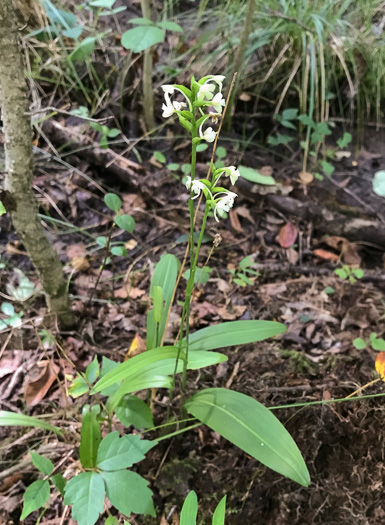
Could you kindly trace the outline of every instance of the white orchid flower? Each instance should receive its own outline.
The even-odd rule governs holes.
[[[222,218],[224,212],[229,212],[232,207],[233,207],[234,201],[237,196],[237,194],[233,192],[229,191],[227,192],[223,192],[216,195],[219,195],[225,193],[224,197],[222,197],[216,201],[215,202],[214,215],[215,221],[219,222],[218,214],[220,218],[221,216]]]
[[[192,180],[190,176],[187,179],[186,184],[186,188],[194,193],[196,195],[191,199],[193,200],[197,198],[200,194],[202,190],[203,191],[208,190],[207,191],[210,195],[211,199],[213,198],[211,193],[210,191],[204,183],[198,180]]]
[[[215,110],[217,114],[221,115],[222,113],[222,107],[226,106],[225,105],[225,100],[221,92],[218,92],[213,98],[211,102],[211,103]]]
[[[241,176],[239,170],[234,166],[228,166],[230,167],[226,167],[216,170],[216,174],[220,173],[219,174],[215,180],[216,185],[222,175],[228,176],[230,179],[232,185],[235,185],[239,177]]]
[[[208,100],[212,100],[214,95],[213,94],[213,93],[215,89],[215,85],[204,83],[200,88],[197,94],[197,100],[204,100],[204,99]]]
[[[208,117],[204,119],[199,128],[199,135],[201,139],[205,140],[210,143],[214,141],[216,136],[216,132],[214,131],[212,127],[208,127],[203,133],[202,127],[203,128],[204,123],[208,120],[209,116],[206,116]]]
[[[166,103],[161,106],[163,111],[162,115],[164,118],[168,118],[177,111],[181,111],[185,107],[188,105],[185,102],[171,101],[170,96],[174,94],[175,90],[181,92],[187,102],[191,112],[192,108],[191,103],[189,99],[182,90],[172,85],[162,85],[162,90],[163,88]]]
[[[204,85],[210,82],[215,82],[218,86],[219,91],[221,92],[222,90],[222,84],[226,77],[223,75],[210,75],[209,78],[206,79],[204,83]]]

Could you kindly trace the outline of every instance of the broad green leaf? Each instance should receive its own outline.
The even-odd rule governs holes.
[[[24,501],[23,506],[22,514],[20,520],[22,521],[30,514],[41,507],[45,505],[49,498],[50,494],[49,482],[46,480],[38,480],[29,485],[24,495],[23,500]]]
[[[156,324],[160,324],[162,320],[163,311],[164,307],[163,300],[163,291],[161,287],[159,286],[155,286],[154,285],[152,294],[153,296],[153,317],[154,321]]]
[[[107,193],[104,197],[104,201],[108,208],[113,211],[117,213],[121,207],[122,206],[122,202],[119,196],[113,193]]]
[[[153,416],[150,408],[144,401],[133,395],[126,395],[121,401],[116,410],[116,416],[122,424],[128,427],[132,424],[137,430],[152,428],[154,425]]]
[[[156,25],[162,29],[170,31],[179,32],[183,32],[183,28],[178,24],[172,21],[164,20],[162,21],[157,23]]]
[[[62,496],[64,496],[66,481],[62,474],[58,473],[59,474],[54,474],[51,478],[51,480],[55,487],[58,489]]]
[[[365,349],[366,347],[366,342],[364,339],[360,338],[357,338],[353,340],[353,344],[356,349],[361,350]]]
[[[373,187],[373,191],[379,196],[381,197],[385,197],[385,170],[383,170],[375,173],[372,183]]]
[[[377,351],[385,351],[385,340],[381,338],[378,338],[377,334],[373,332],[370,335],[370,340],[372,348]]]
[[[215,153],[216,153],[217,158],[221,159],[225,158],[227,154],[227,149],[221,146],[217,148]]]
[[[287,135],[281,134],[276,137],[270,136],[268,140],[268,143],[274,146],[280,145],[284,145],[289,143],[293,141],[294,140],[293,137]]]
[[[334,166],[330,163],[327,161],[321,161],[322,170],[323,170],[326,176],[331,177],[333,174],[335,170]]]
[[[6,213],[6,209],[2,202],[0,200],[0,216],[1,216]]]
[[[83,472],[69,480],[65,489],[64,505],[73,505],[72,510],[72,518],[77,521],[79,525],[94,525],[103,509],[104,503],[105,489],[103,479],[101,475],[95,472]]]
[[[129,434],[119,437],[119,432],[115,431],[108,434],[102,441],[98,449],[97,462],[97,467],[105,471],[113,471],[130,467],[134,464],[144,459],[147,452],[157,444],[157,441],[142,440],[139,434]]]
[[[282,119],[285,120],[293,120],[297,117],[298,113],[298,109],[294,108],[287,108],[289,109],[285,109],[282,113]]]
[[[256,342],[284,333],[286,330],[286,325],[273,321],[253,320],[247,321],[235,321],[213,325],[190,334],[189,339],[189,351],[195,351],[214,350],[220,348]]]
[[[116,128],[112,128],[111,130],[110,128],[107,134],[109,138],[116,138],[121,132],[120,130]]]
[[[141,390],[153,388],[171,388],[173,383],[172,379],[167,376],[162,376],[155,372],[151,373],[144,373],[140,374],[131,380],[129,381],[123,381],[121,385],[111,397],[107,400],[106,406],[109,412],[113,412],[118,406],[125,395],[140,391]]]
[[[114,246],[112,247],[111,247],[110,251],[112,255],[121,256],[126,256],[127,254],[127,249],[123,246]]]
[[[320,122],[315,125],[315,130],[317,134],[326,135],[330,135],[331,133],[331,131],[327,123],[323,122]]]
[[[109,516],[106,520],[104,525],[119,525],[119,520],[113,516]]]
[[[156,160],[160,163],[165,164],[167,160],[165,156],[162,152],[158,151],[154,151],[154,156]]]
[[[212,519],[212,525],[224,525],[225,523],[226,500],[226,496],[224,496],[219,503],[216,508]]]
[[[88,365],[86,369],[85,376],[87,380],[89,383],[93,383],[99,376],[99,364],[97,358],[97,356],[95,356],[92,362]]]
[[[194,283],[197,284],[205,284],[209,280],[211,272],[212,272],[212,268],[207,266],[202,267],[204,268],[197,268],[194,277]],[[187,281],[190,277],[190,269],[189,269],[185,272],[184,272],[183,276]]]
[[[74,40],[78,40],[78,39],[83,32],[84,28],[83,26],[79,25],[63,31],[63,36],[65,36]]]
[[[162,288],[164,305],[162,320],[158,329],[153,316],[153,310],[150,310],[147,316],[147,330],[146,339],[147,351],[158,346],[165,330],[168,310],[173,297],[173,291],[175,286],[180,265],[179,261],[173,254],[167,254],[162,256],[155,268],[150,287],[150,298],[154,298],[153,292],[155,286]]]
[[[136,53],[143,51],[164,40],[165,35],[165,31],[153,25],[142,25],[129,30],[125,31],[122,36],[121,42],[123,47],[132,51]]]
[[[137,473],[126,470],[117,470],[119,471],[109,472],[102,471],[101,474],[105,482],[107,495],[112,505],[124,514],[128,516],[133,512],[139,514],[143,514],[155,516],[155,511],[152,499],[152,492],[148,487],[148,482]]]
[[[350,143],[352,139],[352,135],[350,133],[346,132],[345,132],[342,138],[341,138],[337,140],[337,144],[341,150],[342,149],[344,148]]]
[[[100,411],[100,407],[97,404],[90,409],[89,405],[85,405],[83,409],[83,415],[81,431],[81,439],[79,449],[80,460],[83,467],[86,468],[92,468],[96,466],[98,449],[101,441],[101,431],[99,422],[97,420],[97,416]]]
[[[188,412],[251,456],[270,468],[304,486],[308,486],[310,482],[309,474],[305,463],[296,444],[285,428],[271,412],[256,400],[241,393],[221,388],[210,388],[197,393],[184,405]]]
[[[53,24],[58,24],[67,29],[74,26],[78,25],[78,20],[76,16],[72,13],[61,9],[57,9],[53,3],[49,0],[41,0],[41,3],[46,12],[48,17]]]
[[[104,389],[123,379],[127,383],[138,378],[138,374],[157,374],[160,376],[164,376],[173,374],[175,366],[175,361],[178,354],[178,348],[172,346],[153,349],[137,355],[125,362],[120,364],[113,370],[108,373],[101,379],[96,384],[91,391],[92,395]],[[194,348],[195,351],[189,355],[188,366],[189,369],[197,369],[227,360],[226,356],[214,352],[208,353],[198,351],[198,348]],[[182,357],[179,361],[178,371],[182,370]]]
[[[1,308],[2,313],[3,313],[8,316],[12,316],[16,313],[12,304],[7,302],[3,302],[5,303],[2,303]]]
[[[117,0],[94,0],[88,4],[91,6],[96,7],[100,7],[108,9],[111,9],[116,1]]]
[[[303,114],[298,117],[298,119],[303,125],[307,126],[311,126],[311,128],[315,124],[313,120],[309,115]]]
[[[20,269],[16,268],[15,271],[18,277],[18,286],[14,286],[10,283],[6,285],[7,293],[12,296],[15,300],[23,302],[30,298],[33,295],[35,287],[34,283],[32,283]]]
[[[154,25],[154,22],[151,20],[147,18],[143,18],[133,18],[129,20],[129,23],[137,25]]]
[[[54,468],[53,464],[49,459],[34,452],[30,452],[32,462],[36,468],[44,474],[49,476],[53,472]]]
[[[184,502],[181,512],[180,517],[180,525],[196,525],[197,514],[198,510],[198,502],[196,493],[194,491],[190,491]]]
[[[243,166],[239,166],[239,171],[242,177],[249,181],[254,183],[264,185],[276,185],[276,182],[273,177],[266,175],[261,174],[256,170],[252,168]]]
[[[0,426],[24,426],[40,428],[54,432],[58,435],[62,436],[62,431],[57,427],[49,424],[37,418],[29,416],[8,411],[0,411]]]
[[[115,222],[117,226],[126,231],[129,233],[133,233],[135,226],[135,221],[133,217],[131,215],[127,214],[122,214],[124,215],[119,215],[115,217]]]
[[[87,37],[79,43],[75,48],[70,55],[68,55],[67,59],[73,62],[79,61],[83,61],[90,57],[94,50],[96,41],[97,41],[97,37]]]
[[[79,396],[83,395],[89,391],[89,387],[85,379],[80,375],[78,375],[73,381],[71,385],[68,390],[69,395],[70,395],[74,398],[81,397]]]

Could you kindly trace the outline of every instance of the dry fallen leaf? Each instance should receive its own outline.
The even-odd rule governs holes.
[[[379,352],[376,359],[375,364],[376,371],[377,371],[383,381],[385,381],[385,352]]]
[[[241,317],[246,310],[247,307],[243,305],[244,306],[238,305],[234,305],[230,303],[229,305],[221,307],[222,308],[218,309],[218,313],[223,320],[233,320],[238,318]]]
[[[244,230],[243,229],[240,222],[236,209],[232,209],[234,210],[230,210],[229,215],[230,220],[232,228],[237,232],[239,233],[243,233]]]
[[[42,400],[57,377],[58,372],[59,373],[60,369],[55,363],[45,362],[41,364],[42,368],[41,372],[35,380],[30,382],[26,385],[24,393],[25,399],[27,406],[31,407],[36,405]]]
[[[71,259],[71,266],[72,266],[74,270],[83,271],[87,270],[91,267],[86,257],[82,256],[76,256]]]
[[[339,256],[338,255],[328,251],[321,249],[317,249],[313,251],[314,255],[315,255],[323,259],[329,260],[332,261],[337,261],[339,260]]]
[[[140,337],[138,333],[136,333],[136,334],[124,359],[124,361],[126,361],[131,358],[137,355],[146,351],[146,341],[142,338]]]
[[[122,298],[124,299],[130,297],[128,298],[136,299],[141,297],[146,293],[145,291],[135,287],[133,287],[129,284],[127,284],[122,287],[116,290],[115,289],[114,296],[116,298]]]
[[[296,226],[290,222],[288,222],[281,228],[278,239],[280,245],[284,248],[289,248],[295,243],[298,233]]]

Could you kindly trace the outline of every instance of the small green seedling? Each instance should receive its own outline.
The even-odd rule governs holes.
[[[333,272],[343,280],[349,280],[350,283],[355,283],[357,279],[361,279],[364,275],[364,271],[360,268],[351,268],[351,267],[347,265],[343,265],[342,268],[337,269]]]
[[[180,525],[197,525],[198,503],[197,496],[195,492],[191,491],[186,498],[183,505],[180,516]],[[212,525],[224,525],[225,521],[226,501],[226,495],[221,500],[217,506],[212,519]]]
[[[103,135],[102,136],[99,142],[100,147],[104,149],[108,148],[109,144],[108,139],[111,138],[115,138],[121,133],[119,129],[115,128],[111,129],[104,125],[102,125],[96,122],[91,122],[90,125],[95,131],[99,132]]]
[[[113,193],[109,193],[104,196],[104,201],[107,207],[116,214],[114,218],[114,225],[129,233],[133,233],[135,226],[135,220],[131,215],[122,213],[122,202],[119,196]],[[107,236],[100,236],[96,238],[96,243],[102,248],[108,249],[110,255],[121,256],[127,256],[127,251],[124,242],[110,242]],[[110,264],[110,258],[107,258],[106,264]]]
[[[246,287],[248,285],[253,285],[255,280],[261,274],[254,269],[259,265],[254,262],[251,256],[247,256],[241,260],[237,269],[233,270],[228,270],[232,278],[233,282],[242,287]]]
[[[372,332],[368,340],[366,340],[362,338],[358,338],[354,339],[353,344],[356,349],[361,350],[365,349],[368,345],[370,345],[374,351],[385,351],[385,341],[383,338],[379,338],[377,334],[374,332]]]
[[[1,311],[6,317],[0,320],[0,331],[5,330],[9,328],[17,328],[21,326],[21,317],[23,316],[23,312],[21,311],[17,313],[15,312],[14,307],[11,303],[5,302],[1,306]]]

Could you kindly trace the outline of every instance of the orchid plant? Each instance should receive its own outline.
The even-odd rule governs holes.
[[[212,170],[212,176],[210,181],[210,169],[207,179],[197,179],[195,175],[197,147],[202,141],[213,143],[217,137],[217,132],[209,124],[210,119],[213,125],[218,123],[222,116],[223,109],[226,103],[222,91],[225,75],[208,75],[197,81],[192,76],[190,88],[178,84],[161,86],[163,90],[165,101],[162,106],[164,119],[176,114],[180,123],[191,135],[192,146],[191,163],[191,175],[187,177],[186,187],[190,194],[189,204],[190,224],[190,269],[181,321],[181,335],[185,328],[186,332],[182,388],[185,389],[189,342],[189,316],[192,294],[200,249],[208,216],[212,210],[214,218],[217,222],[227,214],[233,206],[237,194],[218,184],[222,176],[230,180],[231,185],[235,185],[240,175],[239,170],[234,166],[222,167],[217,170],[213,163]],[[205,201],[205,207],[199,239],[196,248],[194,244],[194,220],[195,212],[194,201],[203,194]],[[182,337],[179,344],[180,354],[182,356]],[[175,100],[174,96],[178,96],[183,100]]]

